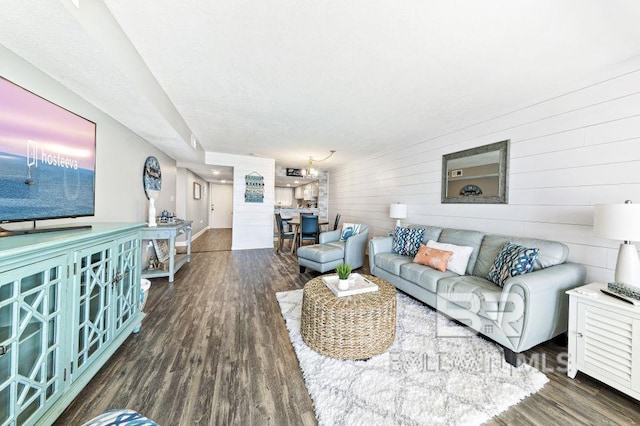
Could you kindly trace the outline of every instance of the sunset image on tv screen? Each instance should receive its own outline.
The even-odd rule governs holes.
[[[68,217],[89,216],[94,214],[94,189],[96,124],[42,98],[0,77],[0,221],[13,221]]]

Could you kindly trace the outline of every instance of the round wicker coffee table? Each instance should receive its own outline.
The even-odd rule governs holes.
[[[379,291],[337,298],[324,284],[321,276],[313,279],[304,286],[301,319],[301,334],[304,341],[309,347],[322,354],[333,358],[344,359],[365,359],[385,352],[395,340],[396,326],[396,290],[391,284],[377,277],[365,275],[363,276],[378,285]]]

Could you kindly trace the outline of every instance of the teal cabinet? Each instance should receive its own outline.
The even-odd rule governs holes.
[[[141,270],[141,242],[136,234],[136,239],[130,238],[124,238],[117,241],[116,260],[116,270],[118,271],[114,279],[113,287],[114,295],[114,313],[113,317],[114,321],[113,328],[115,335],[118,335],[121,331],[129,326],[139,311],[141,296],[140,292]]]
[[[143,315],[139,310],[140,290],[140,229],[144,224],[96,224],[91,231],[76,231],[0,238],[0,425],[16,425],[51,424],[95,374],[135,328],[139,328]]]
[[[72,285],[74,306],[73,330],[74,342],[72,353],[73,357],[71,380],[81,375],[91,363],[110,343],[112,301],[113,261],[113,243],[110,242],[86,248],[75,252],[74,268],[76,272]]]
[[[64,376],[62,363],[64,350],[61,340],[61,324],[65,307],[62,298],[67,262],[66,256],[57,256],[41,262],[12,270],[2,274],[0,281],[0,317],[1,321],[0,334],[0,403],[0,425],[26,424],[28,420],[42,415],[46,409],[58,399],[64,386]]]

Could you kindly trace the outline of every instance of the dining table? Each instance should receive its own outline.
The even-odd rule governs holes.
[[[288,223],[294,233],[294,237],[293,241],[291,245],[291,252],[293,255],[295,248],[301,243],[300,233],[301,229],[300,228],[301,220],[299,215],[298,217],[294,217],[289,220]],[[322,219],[318,218],[318,232],[321,232],[321,226],[328,226],[329,222],[327,219]]]

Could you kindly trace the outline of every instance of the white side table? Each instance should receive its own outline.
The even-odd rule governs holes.
[[[568,376],[574,378],[579,370],[636,399],[640,399],[640,306],[633,305],[604,294],[599,290],[608,288],[605,283],[592,283],[566,292],[569,296],[568,352]]]

